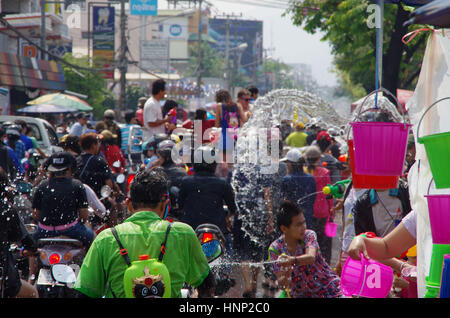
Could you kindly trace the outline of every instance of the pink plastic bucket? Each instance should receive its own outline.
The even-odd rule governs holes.
[[[432,239],[434,244],[450,244],[450,195],[425,195],[426,199],[427,197],[429,212],[430,224],[432,235]]]
[[[335,237],[337,232],[337,223],[331,222],[329,217],[325,226],[324,232],[327,237]]]
[[[373,260],[366,260],[361,253],[361,260],[359,261],[348,257],[341,273],[341,290],[346,297],[355,296],[370,298],[386,298],[391,289],[393,281],[393,272],[390,267]]]
[[[349,124],[353,127],[353,136],[355,156],[355,173],[365,175],[390,176],[400,176],[403,172],[409,130],[412,125],[404,123],[382,122],[353,122]]]
[[[351,170],[352,176],[353,187],[359,189],[394,189],[398,187],[399,176],[382,176],[364,175],[356,174],[355,171],[354,148],[353,144],[353,140],[348,140],[348,148],[349,162]]]

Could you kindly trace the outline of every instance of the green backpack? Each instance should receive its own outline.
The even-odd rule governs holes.
[[[168,236],[173,223],[169,223],[164,240],[161,245],[161,250],[158,259],[150,259],[148,255],[140,255],[138,260],[131,262],[127,251],[122,245],[119,239],[116,229],[113,227],[111,230],[120,248],[120,253],[123,257],[128,267],[124,274],[123,283],[126,298],[171,298],[171,283],[169,271],[166,266],[162,261],[166,251],[165,248]]]

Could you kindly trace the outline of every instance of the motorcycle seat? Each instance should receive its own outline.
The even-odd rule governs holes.
[[[81,247],[83,246],[82,242],[76,239],[71,238],[62,235],[62,236],[43,238],[42,238],[37,241],[38,247],[41,247],[47,245],[57,244],[62,245],[60,244],[66,245],[70,245],[76,247]]]

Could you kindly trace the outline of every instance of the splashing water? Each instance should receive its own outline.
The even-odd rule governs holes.
[[[268,216],[264,194],[264,186],[270,178],[275,178],[280,167],[279,160],[281,155],[279,151],[279,135],[274,127],[279,127],[284,120],[291,121],[295,119],[304,123],[316,123],[323,129],[336,128],[340,130],[348,124],[348,119],[342,118],[331,105],[317,96],[310,93],[298,90],[282,90],[275,90],[260,98],[255,102],[250,119],[240,130],[236,144],[233,173],[231,181],[232,186],[235,191],[235,198],[238,209],[238,218],[242,223],[242,229],[247,238],[258,244],[262,248],[266,248],[268,244],[266,230]],[[300,199],[304,199],[317,193],[312,193]]]

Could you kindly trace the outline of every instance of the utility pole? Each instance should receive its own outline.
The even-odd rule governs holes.
[[[197,80],[197,89],[199,100],[201,96],[201,92],[202,68],[202,46],[201,48],[202,40],[202,16],[201,12],[202,0],[199,0],[198,19],[198,59]]]
[[[119,118],[122,118],[122,113],[125,109],[126,93],[126,76],[128,65],[128,61],[126,56],[127,48],[127,42],[125,30],[126,30],[126,26],[127,20],[126,22],[125,5],[125,0],[120,0],[120,5],[121,9],[120,16],[120,38],[121,36],[120,53],[118,63],[118,67],[120,74],[120,93],[119,97],[118,110],[117,114]]]
[[[229,59],[230,45],[229,46],[230,41],[230,37],[231,23],[230,18],[235,18],[242,17],[242,13],[239,15],[235,15],[234,13],[232,14],[226,14],[218,15],[214,18],[222,18],[222,17],[226,18],[226,24],[225,22],[226,30],[226,37],[225,58],[225,65],[226,69],[225,71],[226,89],[229,90],[231,85],[230,80],[230,63]]]
[[[41,6],[41,46],[44,50],[48,49],[46,47],[46,16],[45,18],[46,10],[46,2],[45,0],[41,0],[40,2]],[[46,59],[46,55],[44,51],[41,51],[41,59],[44,60]]]

